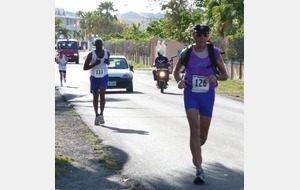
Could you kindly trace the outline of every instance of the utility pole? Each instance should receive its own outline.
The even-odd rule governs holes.
[[[84,40],[86,44],[86,49],[89,49],[88,45],[89,47],[89,45],[87,41],[86,32],[86,20],[84,20],[85,25],[84,26],[85,30],[84,28],[85,35],[84,33]]]

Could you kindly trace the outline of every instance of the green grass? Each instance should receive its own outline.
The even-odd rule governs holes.
[[[114,161],[113,155],[109,152],[104,152],[101,156],[98,161],[100,162],[98,163],[102,163],[104,164],[106,168],[117,171],[119,171],[123,168],[122,167],[118,165],[118,163]]]
[[[135,67],[132,69],[150,69],[151,71],[152,67],[151,65],[145,65],[141,63],[137,64],[139,63],[136,63],[133,61],[128,60],[129,64]]]
[[[218,86],[216,89],[216,91],[218,94],[225,95],[236,98],[244,102],[244,81],[242,80],[232,80],[228,79],[227,81],[218,81]]]
[[[68,156],[67,156],[60,154],[56,154],[55,157],[55,176],[56,178],[61,175],[62,175],[68,172],[68,169],[67,168],[74,159]]]

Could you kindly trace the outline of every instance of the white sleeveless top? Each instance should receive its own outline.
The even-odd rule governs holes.
[[[108,74],[108,69],[107,64],[104,63],[104,60],[107,59],[108,59],[108,55],[107,50],[104,49],[104,55],[102,59],[100,59],[101,63],[100,64],[95,66],[91,69],[89,70],[90,74],[96,78],[101,78]],[[90,65],[96,62],[97,57],[98,58],[95,52],[95,50],[90,51],[92,52],[92,59],[90,63]]]
[[[59,55],[57,56],[58,68],[60,71],[66,71],[66,65],[67,63],[65,55],[61,56],[63,57],[61,59]]]

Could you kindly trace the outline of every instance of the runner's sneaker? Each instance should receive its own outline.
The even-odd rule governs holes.
[[[98,118],[99,118],[99,122],[100,124],[104,124],[105,123],[103,115],[99,115]]]
[[[194,179],[194,184],[203,184],[204,183],[205,175],[203,169],[197,169],[196,176],[195,181]]]
[[[100,119],[99,121],[99,117],[95,117],[94,125],[99,125]]]
[[[61,87],[63,87],[63,83],[61,81]]]

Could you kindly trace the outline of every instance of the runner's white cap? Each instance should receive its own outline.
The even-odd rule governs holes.
[[[94,43],[95,45],[96,41],[100,40],[103,44],[103,40],[100,38],[96,38],[94,39]]]

